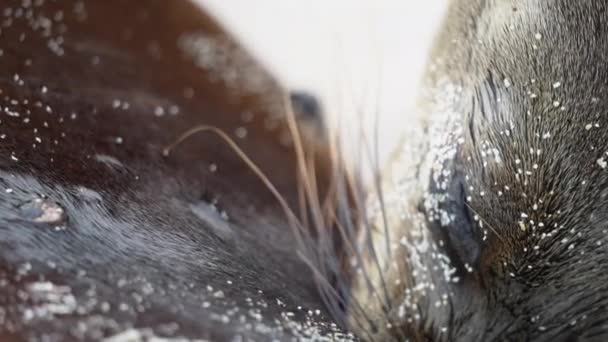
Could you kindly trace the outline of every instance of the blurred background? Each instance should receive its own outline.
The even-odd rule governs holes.
[[[310,91],[322,101],[333,127],[339,126],[341,134],[357,135],[357,123],[364,122],[368,136],[373,133],[374,121],[378,120],[380,155],[384,160],[397,140],[400,128],[407,124],[407,114],[412,111],[418,84],[434,34],[440,23],[448,0],[427,0],[423,2],[403,0],[197,0],[209,10],[268,68],[289,88]],[[364,115],[364,121],[357,120],[358,115]]]

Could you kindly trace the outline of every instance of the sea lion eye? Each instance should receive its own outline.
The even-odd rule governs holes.
[[[429,190],[424,199],[424,212],[427,218],[430,229],[446,250],[454,263],[466,269],[477,264],[481,251],[481,238],[475,228],[476,215],[467,203],[467,196],[464,175],[455,164],[444,168],[450,172],[442,172],[445,176],[440,179],[432,178],[430,183]]]

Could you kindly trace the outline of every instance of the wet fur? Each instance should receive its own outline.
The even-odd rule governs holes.
[[[1,10],[12,9],[0,36],[2,107],[20,116],[2,115],[1,175],[0,256],[0,341],[51,341],[123,339],[129,336],[208,339],[213,341],[318,338],[335,338],[344,334],[330,319],[311,269],[296,252],[301,249],[284,209],[251,167],[219,135],[199,133],[164,157],[163,150],[191,127],[205,123],[227,133],[272,183],[290,208],[299,208],[300,199],[297,160],[284,106],[285,91],[270,75],[243,51],[208,15],[188,1],[101,1],[44,1],[23,9],[21,1],[3,1]],[[197,51],[187,51],[179,44],[187,34],[209,38],[229,54],[226,67],[237,70],[236,84],[201,66]],[[332,166],[320,156],[314,167],[316,187],[327,190]],[[62,209],[64,215],[57,221],[45,222],[42,202]],[[52,18],[50,34],[24,19],[29,9],[32,18]],[[314,148],[304,147],[308,159],[315,160]],[[63,38],[59,50],[48,41]],[[256,87],[240,87],[252,79]]]
[[[608,9],[604,1],[463,1],[450,2],[444,25],[431,54],[429,70],[423,86],[420,107],[428,118],[427,128],[440,127],[445,135],[455,134],[462,139],[441,146],[454,148],[454,154],[447,158],[430,148],[428,152],[442,167],[432,172],[426,191],[401,201],[419,201],[418,212],[426,217],[426,223],[412,223],[407,219],[394,224],[433,232],[433,249],[448,256],[460,281],[454,282],[437,277],[439,271],[427,271],[436,289],[426,291],[416,307],[408,307],[401,319],[396,312],[404,296],[402,291],[389,292],[389,307],[376,319],[405,324],[378,332],[378,339],[397,339],[461,341],[528,340],[540,341],[605,340],[608,335],[606,260],[606,189],[608,178],[603,162],[606,156],[606,100],[608,70],[605,63],[608,46]],[[398,262],[407,275],[414,268],[406,251]],[[397,277],[395,268],[382,274],[389,284]],[[445,305],[435,306],[435,302],[444,292],[449,298]],[[440,223],[435,215],[444,213],[452,219]],[[401,281],[412,281],[405,288],[413,288],[417,283],[406,276]],[[419,320],[405,320],[415,315],[421,316]],[[447,106],[451,114],[441,115]],[[391,230],[401,233],[394,225]],[[361,301],[366,292],[358,296]]]

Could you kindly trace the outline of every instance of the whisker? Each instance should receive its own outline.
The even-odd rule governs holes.
[[[374,245],[371,233],[372,229],[371,225],[367,220],[363,223],[367,234],[366,240],[374,261],[375,266],[378,270],[379,279],[384,293],[384,297],[383,309],[390,308],[390,300],[385,280],[383,276],[383,272],[384,268],[381,264]],[[383,201],[381,201],[381,205],[383,217],[383,228],[385,235],[385,248],[390,252],[390,241],[388,237],[388,221],[386,217],[385,206]],[[377,173],[375,172],[374,176],[375,180],[374,184],[375,190],[380,197],[382,193],[382,189],[378,179],[377,178]],[[368,160],[371,158],[369,148],[369,144],[367,143],[367,139],[364,138],[362,142],[366,147]],[[390,258],[386,260],[391,260]]]
[[[317,281],[318,279],[322,283],[321,287],[329,293],[333,294],[334,298],[340,298],[339,294],[335,292],[335,290],[331,284],[329,284],[323,275],[316,273],[315,267],[309,264],[309,266],[315,273]],[[365,311],[358,303],[354,302],[357,308],[361,312],[363,316],[370,324],[374,324]],[[362,323],[361,326],[364,330],[370,337],[370,341],[373,340],[372,334],[369,333]],[[354,317],[359,323],[359,321],[356,315]],[[307,263],[310,261],[305,261],[303,262]],[[342,323],[346,325],[345,321]],[[299,251],[298,254],[302,254]]]
[[[376,324],[355,297],[351,295],[352,270],[350,270],[350,259],[353,255],[362,269],[365,282],[370,292],[381,296],[365,268],[363,249],[355,242],[361,227],[366,230],[367,249],[371,251],[371,255],[379,272],[379,276],[387,302],[382,304],[382,312],[387,314],[388,295],[378,258],[371,239],[371,228],[362,211],[364,194],[354,175],[349,173],[340,152],[340,143],[330,139],[329,157],[332,162],[330,171],[328,188],[319,193],[319,185],[317,177],[314,153],[304,149],[300,135],[291,106],[286,106],[287,125],[292,136],[296,160],[297,191],[299,218],[293,211],[287,201],[257,164],[221,129],[208,125],[200,125],[188,130],[163,150],[163,156],[169,156],[176,147],[195,134],[208,132],[214,134],[224,141],[253,172],[273,195],[286,215],[298,248],[297,255],[312,272],[321,300],[337,322],[344,327],[348,326],[346,311],[347,307],[353,313],[351,322],[360,325],[360,330],[369,340],[373,340],[373,333],[368,329]]]
[[[472,208],[469,204],[465,202],[465,206],[470,210],[476,215],[477,215],[482,222],[489,227],[492,232],[498,237],[501,242],[506,243],[506,242],[498,232],[498,231],[491,226],[481,215]]]
[[[214,133],[227,143],[239,157],[256,175],[263,183],[273,195],[280,205],[287,216],[291,226],[293,227],[294,233],[298,244],[304,245],[302,239],[303,238],[301,234],[302,228],[296,216],[290,208],[285,199],[259,167],[245,153],[227,134],[217,127],[206,125],[201,125],[194,127],[184,133],[174,142],[162,150],[164,156],[169,156],[172,151],[183,142],[195,134],[199,133],[208,132]]]

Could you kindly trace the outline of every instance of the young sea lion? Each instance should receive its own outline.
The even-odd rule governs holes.
[[[608,340],[608,252],[608,217],[605,210],[608,181],[607,119],[608,67],[604,58],[608,52],[608,7],[605,1],[534,0],[512,1],[455,0],[450,3],[445,22],[432,53],[422,92],[419,124],[413,126],[387,173],[371,224],[376,227],[372,247],[355,283],[350,320],[353,326],[377,340],[448,341],[535,341]],[[390,248],[384,248],[388,231]]]

